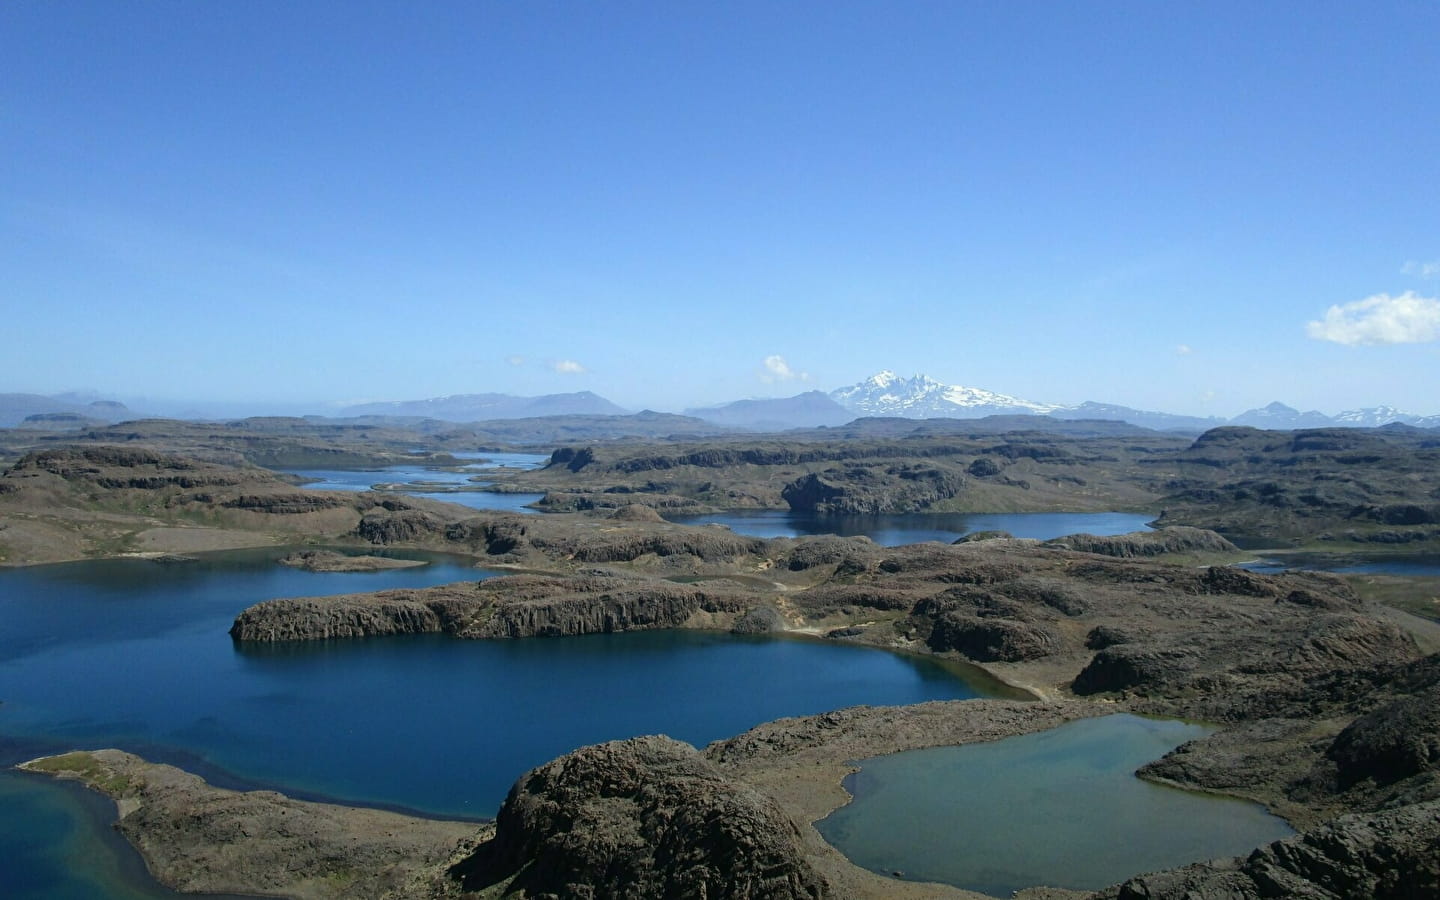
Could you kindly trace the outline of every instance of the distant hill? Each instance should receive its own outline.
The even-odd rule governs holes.
[[[84,420],[90,422],[111,423],[140,417],[137,413],[119,402],[99,400],[87,402],[75,399],[70,395],[52,396],[22,393],[2,393],[0,397],[0,427],[13,428],[36,416],[26,427],[43,427]],[[49,418],[57,416],[72,416],[78,418],[71,420]]]
[[[1229,425],[1246,426],[1268,430],[1286,430],[1329,427],[1335,424],[1335,420],[1317,411],[1302,412],[1279,402],[1273,402],[1264,407],[1249,410],[1231,419]]]
[[[584,392],[523,397],[497,393],[467,394],[432,399],[367,403],[344,408],[336,414],[341,417],[377,416],[430,418],[454,422],[472,422],[509,419],[575,415],[627,415],[628,411],[589,391]]]
[[[728,426],[763,431],[782,431],[797,428],[807,428],[842,425],[853,420],[855,416],[822,391],[811,391],[787,398],[742,400],[719,406],[686,410],[685,415]]]
[[[1208,418],[1140,410],[1120,405],[1088,401],[1074,407],[1062,407],[1050,413],[1052,417],[1067,420],[1101,420],[1125,422],[1146,428],[1162,431],[1202,432],[1211,428],[1227,424],[1227,420],[1216,417]]]

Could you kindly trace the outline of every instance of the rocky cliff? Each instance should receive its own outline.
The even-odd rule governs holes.
[[[271,600],[247,608],[236,619],[229,633],[235,640],[245,642],[315,640],[415,633],[444,633],[463,638],[512,638],[593,634],[683,626],[700,611],[732,617],[747,607],[732,587],[716,590],[612,574],[581,576],[512,576],[420,589],[399,589],[363,594]]]

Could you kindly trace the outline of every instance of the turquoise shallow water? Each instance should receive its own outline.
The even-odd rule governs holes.
[[[254,602],[275,597],[353,592],[490,577],[455,557],[418,553],[430,566],[373,573],[312,573],[277,565],[282,549],[209,554],[189,563],[113,560],[0,571],[0,767],[68,749],[114,746],[191,769],[226,787],[274,786],[293,795],[414,810],[442,816],[491,817],[514,779],[527,769],[584,744],[662,732],[701,745],[778,717],[814,713],[859,703],[898,704],[976,696],[976,689],[937,661],[824,642],[679,631],[513,641],[460,641],[437,635],[274,645],[236,645],[226,633],[236,613]],[[95,816],[56,784],[6,772],[0,788],[0,896],[152,896],[129,868],[81,866],[96,850]],[[66,828],[79,849],[59,855],[36,852],[37,844],[61,846]]]
[[[915,751],[861,761],[861,770],[846,781],[855,801],[816,824],[824,837],[859,865],[883,873],[902,871],[908,879],[940,882],[1003,897],[1030,885],[1096,890],[1140,873],[1248,851],[1261,844],[1293,834],[1288,825],[1255,804],[1155,785],[1134,777],[1134,770],[1186,741],[1202,737],[1214,729],[1181,722],[1115,715],[1073,722],[1050,731],[989,743]]]

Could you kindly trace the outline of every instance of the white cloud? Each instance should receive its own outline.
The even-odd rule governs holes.
[[[1440,277],[1440,260],[1432,261],[1408,261],[1403,265],[1401,270],[1403,274],[1425,278],[1431,278]]]
[[[765,358],[763,362],[763,370],[760,376],[761,380],[769,383],[789,381],[793,380],[806,381],[810,377],[808,373],[794,371],[781,355],[772,355]]]
[[[1306,332],[1310,338],[1348,345],[1370,345],[1430,342],[1440,339],[1440,299],[1422,297],[1409,290],[1396,297],[1381,293],[1359,301],[1329,307],[1323,319],[1307,323]]]
[[[1190,355],[1193,351],[1189,345],[1185,344],[1180,344],[1176,346],[1175,351],[1178,355]]]
[[[521,355],[510,355],[505,358],[505,362],[512,367],[519,367],[524,365],[526,361],[525,357]]]
[[[561,374],[583,374],[588,371],[581,363],[568,359],[563,359],[550,362],[550,368],[555,372]]]

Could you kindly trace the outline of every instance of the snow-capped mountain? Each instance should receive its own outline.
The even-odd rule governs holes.
[[[978,418],[991,415],[1012,414],[1044,415],[1061,408],[1057,405],[1038,403],[976,388],[945,384],[920,374],[905,380],[887,369],[855,385],[831,391],[830,398],[856,415],[916,418]]]
[[[1344,411],[1333,417],[1335,424],[1350,427],[1378,427],[1397,422],[1403,424],[1421,427],[1435,427],[1440,424],[1440,416],[1422,416],[1405,412],[1389,406],[1382,406]]]
[[[906,379],[886,370],[854,385],[832,391],[828,397],[856,416],[920,418],[980,418],[992,415],[1047,415],[1063,419],[1116,420],[1162,430],[1200,431],[1226,424],[1277,430],[1334,427],[1379,427],[1393,423],[1425,428],[1440,428],[1440,416],[1418,416],[1386,406],[1344,411],[1332,417],[1314,410],[1303,412],[1279,402],[1245,412],[1231,419],[1193,417],[1137,410],[1114,404],[1088,402],[1075,406],[1040,403],[977,388],[948,385],[922,374]]]

